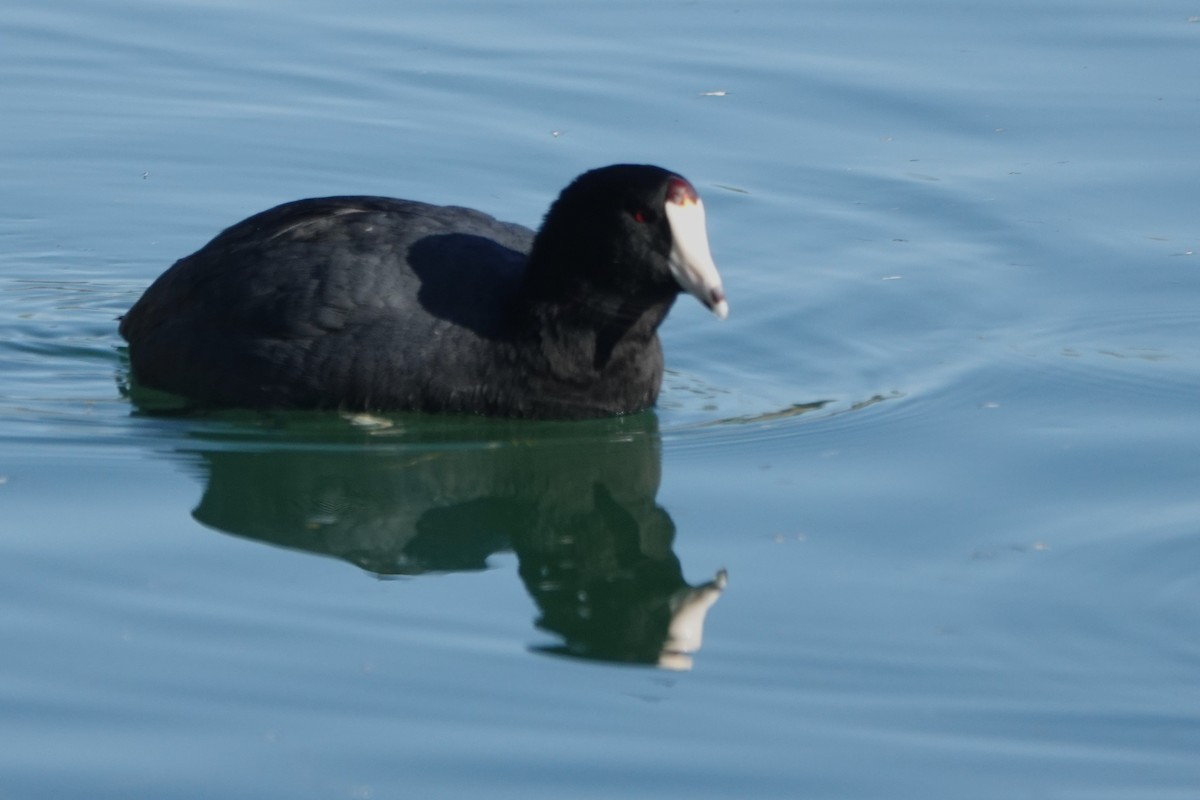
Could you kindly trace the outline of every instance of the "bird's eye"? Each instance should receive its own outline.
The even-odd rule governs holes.
[[[633,211],[632,216],[636,222],[644,224],[654,222],[656,218],[655,214],[649,208],[638,208]]]

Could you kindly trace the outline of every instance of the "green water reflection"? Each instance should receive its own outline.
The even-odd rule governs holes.
[[[413,416],[345,419],[327,415],[290,414],[261,417],[236,416],[209,418],[191,428],[186,446],[177,449],[199,470],[206,488],[193,516],[204,525],[231,534],[307,552],[334,556],[382,577],[484,569],[492,554],[511,550],[518,557],[520,578],[540,611],[536,626],[561,638],[561,644],[539,650],[582,658],[687,668],[700,645],[705,615],[727,583],[724,571],[699,586],[687,584],[673,546],[676,528],[669,514],[656,501],[661,475],[661,443],[654,414],[584,423],[531,423]]]

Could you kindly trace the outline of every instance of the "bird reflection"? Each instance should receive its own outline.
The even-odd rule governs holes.
[[[611,420],[568,424],[414,420],[363,432],[339,420],[305,424],[303,414],[281,418],[283,431],[232,446],[226,440],[203,443],[191,450],[206,476],[205,493],[193,516],[203,524],[239,536],[343,559],[381,576],[485,569],[489,555],[510,550],[517,555],[521,580],[541,612],[536,626],[559,637],[560,644],[536,648],[542,652],[596,660],[649,664],[685,670],[701,644],[705,615],[728,583],[724,570],[702,585],[688,585],[673,549],[675,525],[656,500],[661,475],[660,440],[652,413]]]

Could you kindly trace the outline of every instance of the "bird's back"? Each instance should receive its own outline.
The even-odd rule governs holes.
[[[374,197],[339,197],[294,201],[263,212],[225,230],[197,252],[177,262],[152,285],[122,321],[120,331],[129,343],[131,365],[136,381],[203,402],[242,405],[310,407],[418,407],[405,398],[437,398],[437,383],[460,387],[482,363],[492,362],[513,336],[509,313],[518,294],[533,231],[469,209]]]

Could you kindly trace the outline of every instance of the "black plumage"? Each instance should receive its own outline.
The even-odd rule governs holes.
[[[697,238],[688,209],[699,209],[699,238],[704,239],[702,209],[690,183],[656,166],[617,165],[585,173],[566,188],[550,209],[538,233],[470,209],[379,197],[337,197],[296,201],[259,213],[225,230],[197,252],[177,262],[155,281],[121,321],[135,382],[177,394],[203,406],[441,411],[538,418],[576,418],[635,412],[655,404],[664,365],[657,330],[680,291],[687,289],[724,317],[725,299],[705,241],[681,248],[679,237]]]

